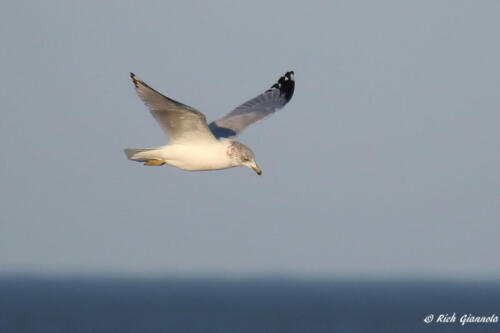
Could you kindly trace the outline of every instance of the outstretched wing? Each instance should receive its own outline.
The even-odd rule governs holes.
[[[227,137],[237,136],[242,130],[254,123],[272,114],[277,110],[285,106],[293,96],[295,84],[294,79],[294,72],[290,71],[283,76],[269,89],[260,95],[246,102],[235,109],[224,117],[209,124],[210,129],[216,138]]]
[[[161,94],[149,86],[131,72],[130,74],[138,95],[150,110],[151,113],[156,120],[170,139],[169,143],[182,143],[187,144],[199,142],[206,142],[215,141],[216,139],[208,127],[205,116],[200,112],[188,106],[171,99]]]

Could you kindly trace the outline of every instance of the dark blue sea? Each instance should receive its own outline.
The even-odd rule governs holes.
[[[146,279],[48,278],[5,277],[0,279],[0,333],[43,333],[158,332],[364,332],[408,333],[413,332],[500,332],[500,323],[470,323],[462,326],[459,320],[462,315],[487,316],[500,315],[500,283],[428,281],[353,281],[343,280],[325,281],[321,280],[259,279],[237,280],[211,279]],[[436,318],[441,314],[456,315],[455,323],[435,323]],[[430,314],[434,315],[433,322],[426,324],[423,319]]]

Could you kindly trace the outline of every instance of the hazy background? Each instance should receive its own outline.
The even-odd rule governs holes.
[[[344,276],[421,276],[453,278],[494,278],[500,276],[500,176],[500,119],[498,90],[500,86],[500,3],[493,1],[401,1],[355,2],[255,1],[237,4],[232,1],[99,1],[75,3],[60,1],[2,3],[0,13],[1,116],[0,121],[0,273],[168,275],[179,276],[242,276],[279,275],[305,277]],[[253,149],[265,176],[259,177],[246,167],[214,172],[189,173],[170,167],[147,167],[125,160],[122,148],[162,145],[166,137],[136,95],[128,75],[131,70],[160,92],[203,111],[211,121],[265,90],[287,70],[295,70],[296,95],[283,111],[245,131],[239,139]]]

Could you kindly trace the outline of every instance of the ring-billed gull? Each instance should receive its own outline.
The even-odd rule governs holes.
[[[191,171],[217,170],[240,166],[245,166],[254,170],[259,175],[263,174],[256,163],[253,152],[243,144],[231,139],[237,135],[248,126],[270,115],[287,104],[293,96],[295,83],[294,78],[294,72],[290,71],[285,74],[270,88],[263,93],[241,105],[222,118],[208,124],[204,115],[196,109],[178,102],[163,95],[152,88],[132,73],[130,74],[138,95],[150,110],[153,116],[170,139],[168,144],[157,148],[125,149],[126,156],[131,160],[138,161],[150,166],[160,166],[165,164]]]

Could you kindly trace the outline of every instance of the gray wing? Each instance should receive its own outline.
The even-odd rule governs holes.
[[[269,89],[260,95],[252,99],[241,105],[225,116],[209,124],[210,131],[218,138],[236,136],[244,129],[254,123],[272,114],[277,110],[285,106],[293,96],[295,84],[294,79],[294,72],[290,71],[283,76]]]
[[[216,139],[208,127],[205,116],[200,112],[188,106],[171,99],[161,94],[149,86],[131,72],[130,74],[138,95],[150,110],[150,112],[170,139],[168,143],[182,143],[187,144],[201,142],[206,142],[215,141]]]

